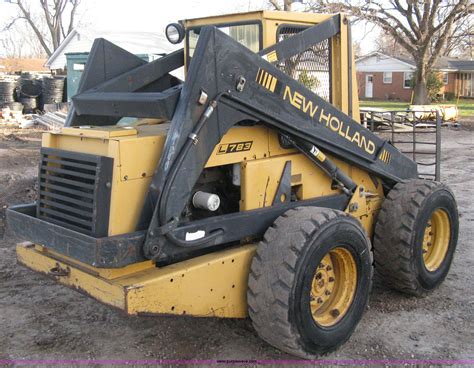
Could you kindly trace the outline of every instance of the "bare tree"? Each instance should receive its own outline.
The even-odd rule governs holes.
[[[375,40],[376,51],[380,52],[380,53],[394,57],[402,57],[410,59],[411,56],[405,48],[392,36],[382,31]]]
[[[445,48],[443,51],[443,56],[452,56],[472,58],[474,57],[474,20],[472,16],[468,16],[453,25],[453,28],[451,33],[448,37]],[[434,39],[431,47],[435,47],[436,39]]]
[[[269,4],[276,10],[283,11],[291,11],[291,6],[294,1],[295,0],[285,0],[281,1],[277,0],[268,0]]]
[[[359,41],[353,41],[352,44],[353,54],[355,59],[357,59],[362,56],[362,51],[361,42]]]
[[[6,35],[0,39],[0,45],[3,49],[4,56],[7,58],[21,58],[23,54],[23,44],[19,42],[15,39],[11,33]]]
[[[38,58],[46,58],[47,56],[46,52],[37,38],[35,34],[31,30],[29,24],[24,23],[17,26],[16,36],[21,39],[25,46],[25,57]]]
[[[347,9],[351,14],[375,23],[394,38],[412,57],[416,65],[414,93],[414,104],[425,104],[429,102],[427,84],[427,79],[436,61],[440,57],[455,24],[474,12],[474,4],[468,0],[426,0],[422,1],[416,0],[390,0],[386,2],[375,0],[358,6],[348,5]],[[434,47],[431,47],[435,38]]]
[[[10,2],[18,7],[18,14],[4,27],[4,31],[12,28],[16,22],[22,20],[26,22],[32,30],[41,46],[49,57],[53,52],[57,49],[62,41],[73,29],[75,25],[77,11],[80,4],[80,0],[37,0],[38,9],[32,9],[28,0],[17,0]]]
[[[471,17],[474,12],[474,3],[470,0],[373,0],[369,1],[351,0],[334,1],[330,0],[306,0],[306,11],[346,12],[360,19],[376,24],[386,33],[392,36],[409,54],[415,62],[417,70],[415,78],[414,97],[414,104],[428,104],[427,78],[434,65],[445,49],[449,37],[458,23],[467,17]]]

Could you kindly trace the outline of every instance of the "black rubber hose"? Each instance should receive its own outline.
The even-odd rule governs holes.
[[[343,191],[348,195],[352,195],[357,186],[357,184],[348,176],[338,168],[336,164],[332,161],[322,152],[316,146],[309,142],[298,138],[294,138],[286,137],[290,142],[293,142],[293,145],[318,166],[324,171],[335,181],[342,186]]]

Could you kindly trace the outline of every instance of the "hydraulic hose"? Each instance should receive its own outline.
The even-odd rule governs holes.
[[[307,141],[297,138],[288,136],[283,134],[283,139],[288,141],[292,145],[300,151],[331,177],[347,195],[352,196],[353,193],[357,186],[352,179],[338,168],[336,164],[327,157],[318,147]]]

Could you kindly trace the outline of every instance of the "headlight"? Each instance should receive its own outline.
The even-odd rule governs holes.
[[[168,25],[167,26],[165,32],[167,38],[169,42],[173,44],[177,44],[183,41],[185,33],[184,29],[181,24],[176,23],[172,23]]]

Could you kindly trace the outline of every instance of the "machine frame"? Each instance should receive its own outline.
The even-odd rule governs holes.
[[[416,165],[390,144],[364,129],[358,122],[357,98],[352,83],[354,75],[347,18],[343,15],[298,15],[276,12],[256,12],[242,16],[243,21],[256,18],[263,23],[263,50],[255,54],[216,28],[203,23],[223,24],[236,16],[185,21],[186,27],[203,26],[184,84],[169,73],[185,64],[185,50],[179,50],[153,62],[148,63],[102,39],[95,41],[67,122],[70,135],[103,133],[83,133],[75,127],[92,124],[99,127],[114,125],[122,116],[171,120],[159,163],[150,179],[150,187],[145,202],[152,204],[152,212],[143,210],[139,223],[148,225],[123,234],[97,238],[72,230],[37,217],[35,205],[11,207],[7,212],[10,229],[19,237],[30,241],[17,247],[19,263],[54,277],[61,283],[81,290],[102,301],[131,313],[188,314],[202,316],[243,317],[247,314],[245,291],[247,287],[249,265],[255,251],[252,239],[259,239],[276,218],[295,206],[317,206],[347,211],[362,222],[368,233],[372,233],[374,216],[383,198],[385,190],[401,180],[417,176]],[[219,143],[233,132],[231,128],[242,122],[261,125],[278,133],[280,143],[290,154],[301,153],[331,182],[328,195],[294,202],[276,200],[291,188],[291,160],[283,161],[273,205],[186,223],[179,218],[197,180]],[[324,100],[278,69],[275,64],[329,37],[331,41],[332,104]],[[274,46],[276,29],[283,22],[317,24]],[[183,293],[171,292],[153,296],[155,291],[175,287],[178,279]],[[186,242],[186,234],[202,231],[207,235],[200,239]],[[369,193],[364,186],[356,184],[361,178],[375,188]],[[340,167],[353,165],[352,178]],[[198,288],[192,280],[197,277],[206,281]],[[341,128],[331,129],[331,122]]]

